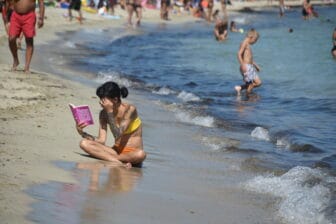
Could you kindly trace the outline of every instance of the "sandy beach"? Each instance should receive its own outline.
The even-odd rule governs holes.
[[[70,23],[63,16],[65,10],[47,7],[45,25],[42,29],[38,30],[35,40],[35,51],[31,65],[32,74],[26,75],[21,70],[25,58],[21,57],[19,71],[14,72],[10,71],[12,61],[3,27],[0,28],[0,87],[0,133],[0,155],[1,177],[0,192],[0,213],[1,223],[35,223],[26,217],[32,210],[31,204],[37,202],[25,192],[32,186],[52,181],[80,185],[80,179],[76,179],[71,172],[55,166],[54,162],[59,161],[97,167],[102,166],[100,162],[84,156],[78,145],[80,139],[75,130],[75,125],[67,103],[87,104],[92,108],[95,120],[100,109],[95,94],[95,88],[54,75],[39,49],[39,45],[47,45],[58,38],[60,33],[82,29],[96,29],[121,28],[125,26],[125,12],[119,9],[116,14],[121,15],[121,20],[108,20],[94,14],[84,13],[84,24],[80,25],[74,21]],[[282,223],[274,217],[274,207],[267,207],[270,199],[234,190],[232,183],[216,189],[207,178],[198,178],[198,174],[202,172],[202,168],[197,166],[199,160],[205,160],[199,154],[204,147],[188,139],[191,135],[188,131],[188,127],[181,127],[177,125],[172,114],[164,110],[161,105],[154,104],[131,90],[130,102],[136,104],[144,121],[144,137],[145,147],[149,155],[141,175],[141,185],[152,186],[148,191],[144,190],[134,197],[129,197],[130,204],[123,203],[119,197],[114,200],[115,212],[121,214],[117,223],[146,223],[151,216],[151,223],[174,223],[184,220],[180,223],[221,223],[222,217],[226,217],[226,223]],[[259,2],[237,3],[227,8],[232,11],[248,7],[277,6],[276,1]],[[170,152],[170,148],[183,148],[180,153],[192,153],[191,157],[197,161],[186,166],[183,160],[178,160],[179,154]],[[145,9],[143,23],[154,23],[158,21],[160,11]],[[172,15],[172,20],[168,24],[181,23],[196,20],[191,15]],[[224,167],[222,172],[224,181],[239,182],[239,180],[232,180],[234,173],[225,173]],[[97,127],[87,127],[88,132],[96,135]],[[158,214],[150,214],[149,210],[160,207]],[[121,213],[126,209],[137,211],[133,214]],[[207,200],[203,201],[196,195],[206,195]],[[126,170],[121,179],[127,179],[129,174]],[[292,1],[288,4],[296,6],[302,3]],[[189,191],[190,185],[195,186],[193,193]],[[173,190],[171,196],[166,192]],[[214,203],[217,207],[209,209]],[[156,192],[150,189],[162,189]],[[90,217],[85,221],[90,224]],[[137,209],[143,205],[141,212]],[[104,203],[95,206],[106,206]],[[175,186],[176,181],[181,185]],[[112,136],[108,139],[112,142]]]

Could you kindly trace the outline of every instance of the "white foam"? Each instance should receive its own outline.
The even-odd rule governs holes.
[[[162,87],[157,91],[152,91],[152,93],[160,95],[168,95],[176,93],[172,90],[166,87]]]
[[[214,125],[214,118],[209,116],[193,116],[190,114],[186,112],[178,110],[175,115],[176,115],[177,119],[181,121],[186,123],[195,124],[200,126],[209,127],[213,127]]]
[[[75,49],[76,47],[75,43],[70,41],[66,41],[65,43],[64,41],[64,45],[65,47]]]
[[[213,141],[213,139],[211,139],[208,137],[202,137],[201,140],[203,143],[204,144],[208,146],[208,148],[209,146],[211,150],[216,151],[221,150],[219,149],[223,148],[223,144],[221,144],[221,143],[217,141]]]
[[[200,101],[200,98],[194,94],[192,93],[190,93],[183,91],[179,93],[177,97],[181,99],[185,102],[196,101]]]
[[[262,127],[257,127],[251,132],[251,136],[258,139],[268,141],[270,141],[270,138],[268,130]]]
[[[298,166],[293,168],[283,175],[281,176],[274,176],[270,175],[266,176],[258,176],[243,185],[248,189],[260,193],[266,193],[281,198],[279,206],[279,216],[289,223],[298,224],[328,224],[332,223],[325,217],[324,211],[331,197],[331,192],[326,186],[332,184],[336,184],[336,178],[325,175],[321,170]]]
[[[290,147],[290,143],[285,137],[281,137],[277,139],[276,144],[277,147],[283,147],[287,149],[291,148]]]
[[[113,72],[102,73],[104,72],[99,72],[97,77],[96,82],[100,83],[104,83],[108,81],[113,81],[117,83],[121,86],[129,87],[133,85],[133,82],[132,82],[126,78],[123,78],[119,73],[115,72],[111,71]]]

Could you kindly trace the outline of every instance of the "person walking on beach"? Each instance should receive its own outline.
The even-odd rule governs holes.
[[[26,43],[26,56],[25,67],[24,69],[25,73],[30,73],[30,64],[34,50],[33,39],[35,35],[36,14],[35,11],[36,5],[35,0],[15,0],[13,4],[13,12],[11,16],[10,24],[9,29],[9,45],[13,58],[13,64],[12,69],[13,71],[17,70],[17,66],[19,65],[18,52],[17,43],[17,39],[20,35],[22,31],[24,35]],[[42,27],[44,23],[44,0],[38,0],[39,8],[39,14],[37,20],[38,29]],[[9,4],[6,4],[6,11],[8,10]]]
[[[169,20],[169,14],[170,0],[161,0],[160,16],[161,19],[164,20]]]
[[[135,11],[137,19],[136,26],[140,26],[141,21],[142,17],[142,11],[141,0],[126,0],[126,7],[128,14],[128,24],[131,28],[132,26],[132,20],[133,14]]]
[[[254,29],[250,29],[252,30],[249,30],[245,38],[241,44],[237,55],[240,66],[240,71],[243,77],[245,84],[244,84],[240,86],[235,86],[235,89],[239,95],[241,91],[242,90],[246,89],[246,92],[249,93],[251,92],[253,88],[258,87],[261,85],[261,81],[258,75],[257,74],[257,70],[259,73],[260,69],[259,66],[254,62],[252,53],[251,46],[252,45],[257,42],[259,36],[258,32]]]
[[[70,0],[70,3],[68,9],[68,13],[69,21],[72,21],[73,18],[72,13],[72,9],[73,9],[78,12],[78,20],[80,24],[82,24],[83,18],[81,10],[81,0]]]
[[[279,0],[279,13],[280,17],[283,17],[285,12],[285,5],[284,0]]]
[[[336,59],[336,26],[333,32],[332,37],[333,47],[331,51],[333,57]]]
[[[84,124],[77,124],[76,128],[78,132],[83,138],[80,143],[80,148],[90,155],[98,159],[119,163],[120,164],[125,163],[127,167],[136,166],[141,166],[141,163],[146,159],[146,154],[143,149],[142,128],[142,123],[139,117],[135,106],[121,101],[121,97],[124,98],[128,96],[128,91],[126,87],[121,87],[116,83],[111,81],[105,83],[96,89],[96,94],[100,100],[99,102],[102,108],[99,117],[99,121],[100,125],[99,129],[99,133],[97,138],[83,131],[83,129],[88,125]],[[114,146],[110,147],[105,145],[107,137],[107,126],[109,126],[115,140]]]
[[[10,20],[13,12],[14,10],[14,0],[5,0],[1,3],[1,8],[2,16],[5,28],[7,35],[9,35]],[[17,39],[17,47],[18,49],[22,49],[21,44],[23,38],[23,34],[22,31]],[[7,7],[6,6],[7,3]],[[5,9],[7,8],[7,10]]]

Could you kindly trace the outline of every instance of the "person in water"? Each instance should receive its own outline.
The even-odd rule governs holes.
[[[96,89],[96,94],[100,100],[99,102],[102,108],[102,109],[99,115],[99,130],[98,137],[95,137],[83,131],[83,129],[88,125],[84,124],[77,124],[76,128],[78,132],[83,138],[80,142],[80,148],[90,155],[98,159],[114,162],[121,164],[126,164],[127,167],[136,166],[141,166],[146,157],[146,153],[143,149],[142,128],[142,123],[139,117],[135,106],[121,101],[121,97],[124,98],[128,96],[128,91],[126,87],[121,87],[116,83],[111,81],[105,83]],[[113,135],[115,140],[114,146],[110,147],[105,145],[107,137],[107,129],[108,125]]]
[[[333,57],[336,59],[336,27],[333,32],[332,37],[333,47],[331,51]]]
[[[212,16],[215,21],[214,32],[215,39],[218,41],[223,41],[227,39],[228,33],[228,22],[226,17],[225,19],[225,15],[221,15],[219,10],[216,10]]]
[[[246,89],[247,93],[251,92],[253,88],[258,87],[260,86],[262,82],[257,74],[260,70],[259,66],[253,61],[253,56],[251,48],[251,44],[252,45],[257,42],[259,36],[258,32],[254,29],[251,29],[247,34],[245,38],[241,44],[238,53],[238,59],[240,66],[240,71],[243,77],[245,84],[240,86],[235,86],[235,89],[239,95],[241,91],[242,90]]]

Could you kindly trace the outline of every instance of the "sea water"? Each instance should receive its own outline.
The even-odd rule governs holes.
[[[230,20],[235,20],[238,27],[245,30],[244,34],[230,32],[227,40],[221,43],[215,41],[213,34],[213,26],[203,22],[175,25],[165,24],[145,25],[120,37],[116,31],[103,30],[97,31],[84,30],[79,33],[73,34],[73,38],[64,42],[63,47],[68,48],[61,58],[74,68],[95,74],[91,79],[99,83],[110,80],[145,93],[148,98],[160,103],[164,107],[174,112],[177,119],[183,124],[193,126],[202,133],[201,141],[211,150],[230,154],[243,159],[240,168],[255,173],[255,177],[240,185],[250,191],[269,194],[280,198],[279,207],[279,215],[287,223],[336,223],[335,177],[336,171],[336,124],[336,62],[332,57],[330,51],[332,47],[331,35],[336,25],[335,7],[316,7],[321,17],[305,21],[301,18],[300,9],[289,9],[283,18],[279,18],[277,9],[260,12],[231,14]],[[237,57],[239,46],[249,28],[255,28],[260,34],[259,41],[252,46],[254,60],[261,68],[259,75],[263,84],[248,96],[244,94],[237,96],[233,86],[243,84]]]

